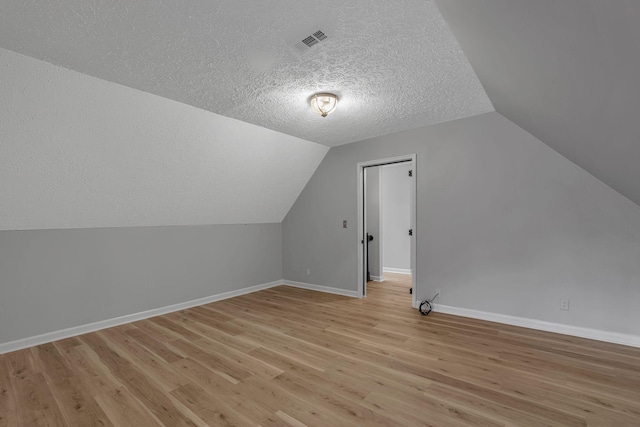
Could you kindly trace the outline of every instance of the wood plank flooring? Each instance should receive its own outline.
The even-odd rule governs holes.
[[[632,348],[436,313],[424,317],[410,307],[409,276],[386,274],[386,283],[369,283],[367,299],[360,300],[283,286],[0,356],[0,426],[284,426],[615,426],[640,426],[640,349]]]

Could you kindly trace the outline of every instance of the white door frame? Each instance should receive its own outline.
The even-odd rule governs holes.
[[[365,230],[366,228],[365,207],[363,201],[366,193],[364,175],[364,171],[365,167],[382,166],[388,164],[404,162],[411,162],[412,169],[413,173],[411,179],[411,191],[410,214],[411,227],[413,234],[410,244],[411,258],[412,282],[412,306],[416,307],[417,301],[417,265],[416,261],[417,245],[416,207],[417,203],[417,179],[417,169],[416,154],[408,154],[410,155],[399,156],[357,163],[357,205],[358,211],[357,222],[358,238],[357,242],[358,260],[357,268],[358,276],[358,297],[361,298],[366,295],[366,291],[364,269],[365,269],[364,262],[366,254]]]

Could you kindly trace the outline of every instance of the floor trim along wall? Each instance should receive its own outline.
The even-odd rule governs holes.
[[[304,289],[358,298],[357,290],[347,290],[343,289],[287,280],[279,280],[273,282],[257,285],[185,302],[84,325],[4,343],[0,343],[0,354],[6,353],[99,330],[169,313],[270,288],[281,285],[286,285]],[[438,304],[434,304],[434,312],[438,312],[534,329],[625,345],[640,348],[640,336],[579,327],[526,318],[455,307]]]
[[[448,314],[505,324],[573,336],[601,341],[635,347],[640,347],[640,336],[580,327],[550,322],[534,319],[519,317],[450,306],[438,304],[434,304],[433,311]]]
[[[370,276],[371,280],[372,280],[376,282],[382,282],[384,281],[384,277],[382,276],[376,276],[372,275]]]
[[[357,290],[347,290],[343,289],[312,284],[302,282],[298,282],[287,280],[283,280],[282,283],[287,285],[300,288],[328,293],[336,294],[345,296],[358,298],[358,294]]]
[[[169,313],[226,299],[278,286],[283,284],[282,280],[257,285],[189,301],[172,305],[110,319],[57,331],[0,344],[0,354],[2,354],[46,343],[71,337],[132,322]]]
[[[0,354],[7,353],[51,342],[132,322],[214,302],[282,285],[286,285],[311,290],[353,297],[357,297],[357,291],[350,291],[342,289],[285,280],[280,280],[257,285],[189,301],[110,319],[43,334],[0,344]]]
[[[386,272],[400,274],[408,274],[406,275],[412,274],[412,273],[411,269],[403,269],[387,267],[384,267],[383,269],[383,273]]]

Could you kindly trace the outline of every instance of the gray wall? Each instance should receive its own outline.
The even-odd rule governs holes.
[[[410,204],[411,188],[411,180],[408,175],[411,166],[410,162],[381,167],[382,207],[383,259],[383,269],[410,270],[411,266],[410,250],[411,238],[407,233],[411,226]]]
[[[58,330],[174,304],[282,279],[281,224],[251,224],[243,225],[181,226],[161,227],[49,230],[0,231],[0,344]]]
[[[438,6],[478,76],[496,110],[559,152],[640,205],[640,129],[638,122],[640,51],[640,0],[482,0],[435,0]]]
[[[370,167],[366,169],[366,191],[367,232],[375,238],[368,244],[369,254],[369,270],[373,280],[381,278],[382,272],[380,262],[381,252],[380,254],[381,236],[380,207],[380,167]]]
[[[88,76],[8,51],[0,49],[0,230],[125,227],[216,224],[280,223],[327,151],[328,147],[219,115],[171,100]]]
[[[432,296],[436,287],[442,290],[440,302],[447,305],[603,330],[640,335],[640,226],[640,207],[601,182],[499,114],[491,113],[390,135],[332,148],[283,221],[283,278],[357,291],[356,164],[360,162],[413,153],[417,153],[417,298],[422,299]],[[571,299],[571,311],[559,311],[560,298]],[[340,227],[343,219],[349,220],[351,227],[345,230]],[[312,269],[312,277],[303,277],[306,266]]]

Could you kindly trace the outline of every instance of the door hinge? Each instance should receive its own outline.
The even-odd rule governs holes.
[[[409,236],[413,236],[413,230],[411,229],[409,229]]]
[[[411,170],[408,171],[408,176],[411,177],[413,176],[413,171]]]

